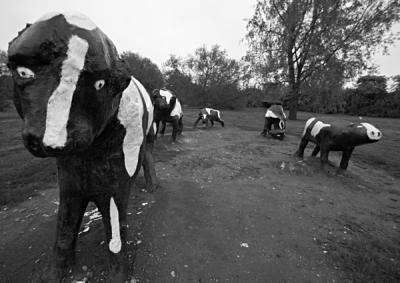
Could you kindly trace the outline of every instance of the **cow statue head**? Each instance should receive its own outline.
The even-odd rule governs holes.
[[[111,119],[117,115],[118,107],[122,91],[129,85],[130,77],[111,40],[91,21],[83,15],[77,14],[60,14],[54,13],[45,15],[32,25],[28,25],[18,36],[9,43],[8,56],[8,65],[11,70],[15,86],[14,101],[17,110],[24,122],[23,135],[24,144],[33,155],[41,157],[62,155],[68,152],[78,152],[87,149],[96,137],[100,135]]]
[[[156,110],[159,111],[171,112],[174,108],[176,103],[176,96],[169,91],[164,89],[154,89],[152,95],[153,93],[153,99]]]

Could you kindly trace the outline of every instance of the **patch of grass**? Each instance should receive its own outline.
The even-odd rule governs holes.
[[[353,282],[400,282],[400,238],[391,237],[383,231],[367,231],[362,228],[364,225],[348,222],[343,226],[345,230],[330,233],[325,243],[319,243],[327,250],[331,260],[346,273],[347,277]]]

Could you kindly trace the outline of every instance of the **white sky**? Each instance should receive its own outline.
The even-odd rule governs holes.
[[[171,54],[186,57],[204,44],[209,47],[214,44],[219,44],[222,48],[227,50],[230,57],[238,59],[245,55],[246,45],[242,40],[246,32],[246,19],[251,17],[257,0],[106,0],[10,0],[6,3],[2,3],[0,18],[0,49],[7,50],[8,42],[15,37],[25,24],[34,22],[44,14],[53,11],[78,11],[88,16],[103,30],[115,44],[119,52],[132,51],[149,58],[161,67]],[[391,76],[400,74],[398,66],[400,62],[400,40],[396,45],[389,49],[390,56],[376,55],[373,60],[379,67],[380,74]],[[400,23],[395,28],[400,32]]]

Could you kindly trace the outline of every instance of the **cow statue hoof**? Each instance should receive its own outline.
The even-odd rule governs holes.
[[[146,191],[150,193],[152,193],[156,192],[159,187],[159,184],[157,183],[155,184],[146,184]]]
[[[349,176],[346,170],[342,169],[343,168],[338,168],[336,172],[336,176],[347,177]]]

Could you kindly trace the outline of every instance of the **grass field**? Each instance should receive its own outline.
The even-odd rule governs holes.
[[[307,148],[305,162],[299,163],[294,157],[306,119],[316,114],[299,112],[298,121],[288,121],[287,135],[283,141],[259,137],[264,123],[264,109],[258,108],[239,111],[221,111],[226,127],[215,126],[205,130],[201,124],[196,131],[192,129],[198,110],[185,108],[184,113],[184,131],[177,144],[170,144],[171,128],[167,128],[166,135],[157,140],[154,152],[158,177],[163,187],[150,198],[156,200],[147,211],[132,218],[129,225],[135,227],[135,236],[144,240],[144,246],[135,247],[133,253],[137,253],[133,274],[143,282],[167,282],[171,266],[187,264],[193,268],[189,274],[185,268],[176,269],[183,283],[201,279],[205,282],[214,282],[218,278],[227,280],[236,276],[244,282],[264,282],[265,276],[271,276],[271,282],[400,282],[400,187],[400,126],[399,119],[367,118],[363,116],[363,121],[372,123],[382,131],[384,139],[374,144],[357,147],[350,161],[347,176],[339,177],[330,172],[321,172],[318,161],[309,157],[312,147]],[[21,122],[15,113],[0,113],[0,201],[3,206],[0,215],[5,228],[0,243],[0,251],[6,255],[0,262],[10,279],[24,280],[39,259],[46,263],[41,255],[47,251],[55,225],[57,200],[56,167],[53,159],[42,159],[31,156],[23,146],[20,136]],[[103,250],[97,244],[102,240],[101,225],[97,225],[80,239],[80,262],[99,274],[106,264],[102,259]],[[248,254],[241,254],[242,265],[238,267],[238,258],[234,251],[238,241],[247,238],[249,242]],[[315,115],[323,117],[326,121],[343,120],[355,122],[361,118],[342,115]],[[137,201],[145,194],[133,195],[131,203],[133,216],[142,205]],[[330,161],[337,167],[340,160],[340,154],[331,152]],[[143,187],[143,178],[139,177],[139,187]],[[89,262],[95,252],[96,262]],[[198,260],[204,263],[196,267]],[[249,276],[244,270],[252,270]]]

